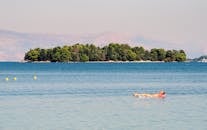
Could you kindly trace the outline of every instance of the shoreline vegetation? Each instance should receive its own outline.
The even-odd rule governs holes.
[[[161,48],[154,48],[150,50],[147,50],[142,47],[132,47],[127,44],[126,44],[111,43],[103,47],[99,47],[92,44],[75,44],[70,46],[66,46],[66,45],[62,47],[58,46],[53,48],[45,49],[39,48],[31,49],[27,52],[25,53],[24,60],[27,62],[44,62],[42,63],[49,62],[102,62],[182,62],[186,61],[186,53],[182,50],[165,50]]]

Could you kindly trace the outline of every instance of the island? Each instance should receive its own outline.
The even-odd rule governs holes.
[[[154,48],[150,50],[145,49],[142,47],[131,47],[130,45],[126,44],[111,43],[107,45],[102,47],[96,46],[93,44],[81,44],[77,43],[79,44],[74,44],[70,46],[66,45],[61,47],[59,46],[52,48],[47,49],[39,48],[30,49],[29,51],[25,53],[24,59],[25,61],[34,62],[39,62],[43,61],[48,62],[77,62],[98,61],[156,61],[171,62],[175,61],[180,62],[186,61],[186,53],[182,50],[166,50],[162,48]]]

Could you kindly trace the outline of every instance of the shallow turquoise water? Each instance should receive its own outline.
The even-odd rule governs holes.
[[[111,129],[116,130],[124,129],[137,130],[147,130],[151,129],[172,130],[178,129],[187,130],[207,130],[207,114],[207,64],[203,63],[28,63],[2,62],[0,65],[0,129],[7,130],[20,129],[26,130],[30,129],[35,130],[39,129],[50,130],[62,129],[83,130],[107,130]],[[132,93],[136,91],[153,93],[163,89],[168,93],[166,99],[140,99],[132,97]],[[33,75],[37,75],[37,80],[33,80]],[[5,81],[5,77],[9,77],[9,81]],[[18,77],[16,81],[12,80],[14,77]]]

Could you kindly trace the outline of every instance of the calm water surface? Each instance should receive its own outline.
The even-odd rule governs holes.
[[[207,64],[205,63],[27,63],[5,62],[0,62],[0,130],[59,130],[63,129],[80,130],[122,130],[124,129],[133,130],[207,130],[207,125]],[[165,90],[168,96],[164,99],[139,99],[132,96],[132,92],[150,93],[154,93],[160,90]],[[37,80],[32,79],[35,74],[37,76]],[[12,79],[16,77],[16,82]],[[8,77],[9,81],[4,80]]]

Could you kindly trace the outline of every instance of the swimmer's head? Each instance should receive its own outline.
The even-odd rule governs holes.
[[[165,95],[165,92],[163,91],[158,92],[163,95]]]

